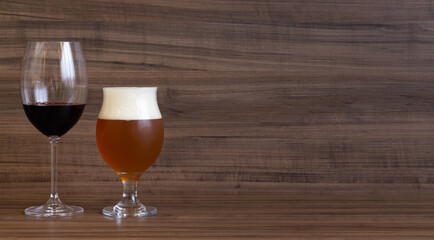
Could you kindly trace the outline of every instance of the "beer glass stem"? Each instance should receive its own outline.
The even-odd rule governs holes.
[[[144,205],[138,200],[137,195],[137,186],[138,182],[133,180],[125,180],[127,181],[123,181],[123,195],[122,199],[119,203],[118,206],[122,208],[136,208],[141,207]]]
[[[51,146],[51,192],[49,202],[56,202],[60,201],[58,197],[57,186],[57,176],[58,178],[57,169],[57,151],[58,143],[60,138],[56,136],[50,136],[49,139]]]
[[[141,203],[137,197],[137,187],[138,181],[132,180],[124,180],[123,183],[123,195],[121,201],[114,206],[110,206],[103,209],[103,214],[107,216],[114,217],[130,217],[128,216],[136,217],[150,216],[158,214],[156,207],[146,206]]]

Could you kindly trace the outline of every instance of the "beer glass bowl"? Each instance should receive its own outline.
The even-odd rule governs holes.
[[[78,121],[84,110],[87,99],[87,79],[86,66],[80,43],[76,42],[30,42],[27,46],[25,55],[22,64],[20,87],[23,107],[27,117],[32,124],[43,134],[48,137],[51,145],[51,193],[48,202],[41,206],[36,206],[25,209],[25,214],[28,215],[41,217],[56,216],[68,216],[81,214],[84,212],[83,208],[75,206],[70,206],[63,204],[58,195],[57,188],[57,148],[60,137],[68,132]]]
[[[142,87],[138,88],[130,87],[111,87],[109,88],[103,88],[103,103],[98,117],[96,129],[96,140],[99,151],[103,159],[120,177],[123,183],[123,195],[121,201],[114,206],[110,206],[103,209],[103,214],[107,216],[120,218],[127,217],[138,217],[149,216],[157,214],[157,209],[150,206],[145,206],[137,199],[137,185],[140,177],[146,169],[150,167],[157,159],[163,146],[164,136],[164,130],[162,117],[157,102],[157,87]]]

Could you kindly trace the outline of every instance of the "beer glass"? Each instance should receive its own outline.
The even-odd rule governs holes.
[[[30,122],[43,134],[48,137],[51,145],[51,193],[48,202],[41,206],[36,206],[25,209],[25,214],[33,216],[47,217],[48,216],[68,216],[81,214],[84,212],[83,208],[75,206],[69,206],[62,203],[58,195],[57,188],[57,148],[60,137],[66,133],[77,123],[83,112],[87,99],[87,79],[86,66],[80,43],[76,42],[30,42],[27,46],[25,55],[23,59],[22,65],[20,86],[22,102],[25,113]]]
[[[127,87],[114,87],[112,88],[103,88],[103,103],[98,117],[96,129],[96,140],[99,151],[103,159],[120,177],[123,183],[123,195],[121,201],[114,206],[107,207],[102,210],[104,215],[112,217],[136,217],[149,216],[157,214],[157,209],[150,206],[145,206],[137,199],[137,184],[141,175],[148,168],[156,161],[159,155],[163,144],[164,136],[164,131],[162,117],[158,107],[157,98],[157,87],[143,87],[139,88]]]

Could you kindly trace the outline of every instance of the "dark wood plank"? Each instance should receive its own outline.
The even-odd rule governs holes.
[[[97,194],[91,191],[87,194],[65,195],[63,201],[85,207],[85,215],[67,218],[41,218],[28,217],[23,214],[23,209],[31,205],[43,203],[46,199],[30,193],[45,188],[44,183],[33,187],[33,191],[10,195],[0,195],[0,239],[44,239],[51,238],[74,239],[111,239],[115,238],[144,239],[303,239],[431,239],[434,232],[432,228],[434,203],[432,195],[288,195],[184,195],[147,195],[140,198],[143,202],[158,207],[159,211],[157,216],[141,219],[132,218],[119,220],[105,217],[100,213],[101,208],[115,203],[121,194]],[[4,193],[13,188],[2,186],[0,192]],[[26,190],[19,187],[14,190]]]

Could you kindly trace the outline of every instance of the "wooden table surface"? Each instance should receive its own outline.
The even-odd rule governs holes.
[[[84,195],[65,195],[63,201],[72,204],[78,204],[85,208],[85,214],[81,216],[62,218],[37,218],[25,216],[23,212],[25,207],[46,201],[40,194],[27,195],[23,193],[17,194],[2,195],[0,201],[0,239],[44,239],[51,238],[74,239],[100,239],[129,237],[129,239],[326,239],[432,239],[434,235],[434,196],[430,195],[273,195],[160,195],[141,196],[142,201],[159,208],[159,214],[153,217],[143,218],[116,219],[105,217],[101,214],[101,208],[115,202],[120,196],[111,194],[98,196]]]

